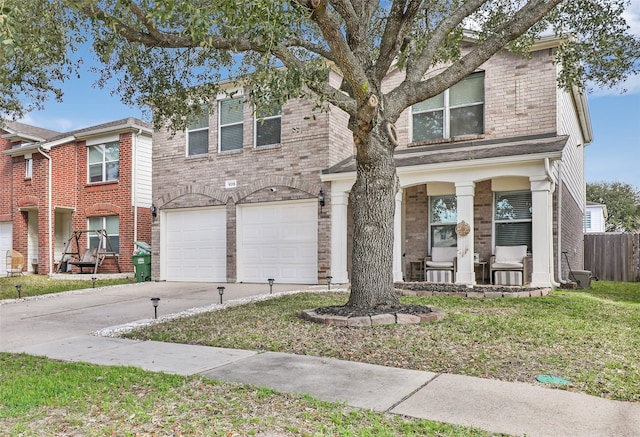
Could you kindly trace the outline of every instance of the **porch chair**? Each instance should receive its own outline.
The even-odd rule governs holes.
[[[6,253],[6,266],[7,276],[19,275],[23,275],[24,258],[22,254],[15,250],[9,249]]]
[[[447,282],[451,283],[455,282],[455,273],[457,265],[457,247],[433,247],[431,256],[426,258],[425,263],[425,267],[426,281],[431,282]]]
[[[519,245],[515,246],[495,246],[495,254],[490,257],[490,283],[498,285],[523,285],[526,277],[526,264],[525,260],[527,249],[527,245]]]

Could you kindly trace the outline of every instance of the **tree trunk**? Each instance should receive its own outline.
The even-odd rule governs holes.
[[[381,305],[396,305],[400,302],[394,291],[393,280],[393,255],[395,198],[398,188],[398,181],[393,156],[394,146],[387,135],[384,121],[378,121],[368,133],[354,135],[358,151],[356,159],[357,169],[357,177],[350,194],[350,201],[353,205],[354,223],[351,282],[351,292],[347,305],[359,307],[371,308]]]

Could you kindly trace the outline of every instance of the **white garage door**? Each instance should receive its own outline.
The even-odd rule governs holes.
[[[226,282],[226,207],[219,208],[202,208],[171,210],[166,211],[165,218],[166,227],[163,241],[165,260],[162,264],[165,270],[163,276],[169,281],[199,281]]]
[[[4,260],[6,255],[7,250],[12,249],[12,222],[0,222],[0,259]]]
[[[238,251],[238,281],[249,282],[266,282],[268,278],[273,278],[278,283],[316,284],[318,280],[317,267],[317,201],[309,200],[252,205],[238,205],[238,221],[237,243]]]

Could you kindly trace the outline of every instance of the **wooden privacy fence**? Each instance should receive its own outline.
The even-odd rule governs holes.
[[[584,234],[584,265],[586,270],[590,270],[593,276],[603,280],[627,282],[640,282],[640,233],[599,233],[595,234]]]

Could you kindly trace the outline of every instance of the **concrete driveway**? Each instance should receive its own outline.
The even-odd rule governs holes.
[[[17,351],[29,346],[80,335],[87,334],[109,327],[155,317],[150,297],[160,297],[158,316],[179,313],[193,308],[206,307],[221,302],[217,287],[224,286],[223,302],[270,293],[268,284],[234,284],[171,282],[146,282],[141,283],[72,291],[64,293],[39,296],[17,300],[0,301],[0,351]],[[275,283],[272,292],[278,292],[314,288],[314,286]]]

